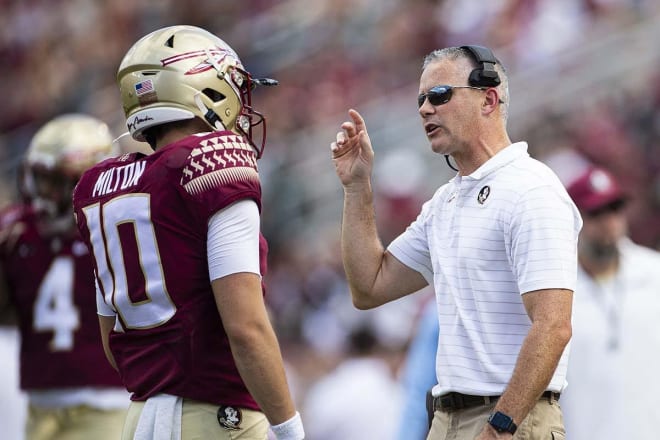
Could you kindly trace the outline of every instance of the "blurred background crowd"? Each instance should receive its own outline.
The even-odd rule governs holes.
[[[547,163],[567,182],[590,161],[612,171],[632,197],[630,214],[631,238],[641,244],[660,249],[660,55],[660,3],[653,0],[392,0],[251,0],[235,1],[115,0],[100,2],[81,0],[0,0],[0,59],[2,64],[0,133],[1,199],[4,204],[15,198],[15,172],[32,135],[41,125],[62,112],[86,112],[109,123],[116,137],[126,131],[115,79],[118,64],[126,50],[142,35],[167,25],[188,24],[200,26],[220,36],[237,51],[247,69],[256,77],[268,76],[280,81],[278,88],[256,89],[252,104],[268,117],[268,143],[260,167],[264,192],[263,230],[270,243],[267,297],[297,397],[302,404],[316,383],[348,358],[368,354],[387,364],[394,389],[397,385],[397,370],[430,293],[419,294],[374,312],[357,312],[351,306],[342,270],[338,245],[342,196],[330,158],[329,145],[351,106],[364,114],[376,152],[375,175],[379,229],[386,244],[406,227],[435,189],[454,175],[443,160],[429,151],[415,107],[422,57],[434,49],[450,45],[479,44],[490,46],[509,71],[511,97],[509,126],[513,140],[528,140],[531,154]]]

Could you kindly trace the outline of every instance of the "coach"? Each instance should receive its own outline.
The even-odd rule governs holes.
[[[506,71],[488,48],[467,45],[434,51],[425,58],[421,74],[418,101],[420,119],[434,152],[445,155],[448,163],[455,162],[458,173],[426,202],[416,220],[385,249],[377,236],[371,180],[374,154],[362,115],[350,109],[350,121],[344,122],[331,147],[336,172],[345,190],[341,240],[344,265],[355,307],[365,310],[392,301],[432,284],[435,288],[439,323],[439,344],[436,359],[437,384],[432,389],[432,426],[428,439],[563,439],[565,435],[558,398],[566,383],[566,369],[571,333],[571,309],[577,269],[577,239],[582,223],[579,212],[552,170],[528,155],[526,142],[511,143],[506,128],[509,99]]]

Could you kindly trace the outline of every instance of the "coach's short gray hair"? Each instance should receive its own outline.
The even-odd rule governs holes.
[[[448,48],[437,49],[425,56],[422,65],[422,70],[424,70],[432,63],[444,60],[454,61],[463,58],[468,59],[474,68],[479,66],[473,55],[468,50],[461,47],[446,47]],[[509,98],[508,76],[505,68],[497,58],[497,63],[494,68],[498,72],[500,79],[500,85],[496,87],[499,91],[501,95],[502,105],[502,112],[505,122],[507,122],[510,97]]]

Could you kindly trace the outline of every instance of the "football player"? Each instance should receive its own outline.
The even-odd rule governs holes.
[[[174,26],[157,30],[137,41],[121,61],[117,77],[129,131],[136,140],[149,142],[153,154],[130,153],[96,166],[83,175],[74,192],[74,207],[80,232],[95,256],[101,331],[108,359],[115,364],[132,398],[124,430],[123,439],[169,438],[174,435],[185,439],[266,439],[270,425],[278,440],[304,439],[304,429],[289,392],[279,346],[264,304],[262,278],[266,268],[267,245],[260,233],[261,190],[256,161],[264,151],[265,119],[251,107],[251,90],[255,84],[273,84],[274,80],[255,80],[244,68],[234,50],[217,36],[195,26]]]
[[[120,435],[129,399],[117,373],[111,367],[104,355],[98,324],[95,302],[95,286],[92,258],[76,229],[71,205],[72,189],[83,171],[100,160],[113,154],[112,138],[106,124],[95,118],[81,114],[65,114],[50,121],[37,131],[30,144],[22,165],[20,188],[24,201],[9,207],[0,214],[0,304],[6,303],[10,306],[20,331],[20,385],[27,394],[29,407],[26,434],[27,440],[88,438],[97,440],[115,439]]]

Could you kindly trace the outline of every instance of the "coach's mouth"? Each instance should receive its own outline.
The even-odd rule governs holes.
[[[431,137],[441,129],[441,126],[437,124],[433,123],[425,123],[424,127],[427,137]]]

